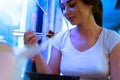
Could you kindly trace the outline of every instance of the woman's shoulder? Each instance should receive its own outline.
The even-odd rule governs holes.
[[[120,34],[113,30],[108,29],[104,28],[103,29],[103,36],[104,42],[106,46],[109,51],[110,53],[114,47],[120,42]]]
[[[70,30],[65,30],[63,31],[57,32],[55,36],[55,37],[59,38],[58,37],[60,38],[61,36],[61,38],[66,36],[67,35],[68,35]]]
[[[66,31],[61,31],[57,33],[56,34],[53,39],[52,42],[53,45],[56,49],[61,50],[62,47],[64,43],[67,38],[68,33],[69,35],[69,30],[64,30]]]
[[[120,40],[120,34],[117,32],[113,30],[105,28],[103,28],[102,35],[102,37],[103,35],[105,40],[111,39],[111,40],[115,39]]]
[[[119,37],[119,34],[115,31],[110,29],[104,28],[103,29],[103,33],[107,35],[118,35]]]
[[[107,28],[103,28],[103,31],[107,33],[115,32],[112,30]]]

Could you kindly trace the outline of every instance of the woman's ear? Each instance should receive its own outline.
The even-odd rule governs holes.
[[[93,13],[93,5],[87,5],[88,8],[91,13]]]
[[[93,5],[88,5],[88,6],[91,10],[93,7]]]

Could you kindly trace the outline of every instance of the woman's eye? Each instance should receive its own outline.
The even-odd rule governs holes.
[[[74,8],[76,4],[73,4],[69,6],[72,8]]]
[[[75,3],[73,4],[69,4],[69,8],[73,8],[77,5]],[[65,7],[62,3],[61,8],[63,10],[65,10]]]

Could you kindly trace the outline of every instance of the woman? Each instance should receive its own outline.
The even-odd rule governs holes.
[[[51,56],[48,65],[45,62],[41,54],[36,55],[35,58],[36,65],[38,73],[53,74],[58,74],[62,73],[64,75],[80,76],[80,80],[103,80],[107,79],[110,74],[110,76],[111,80],[120,80],[120,50],[120,37],[116,32],[102,28],[102,4],[100,0],[60,0],[61,9],[62,9],[64,15],[72,25],[76,25],[76,27],[66,31],[63,31],[59,33],[54,37],[53,42],[51,53]],[[24,40],[26,45],[35,45],[39,39],[35,36],[33,31],[29,31],[24,34]]]

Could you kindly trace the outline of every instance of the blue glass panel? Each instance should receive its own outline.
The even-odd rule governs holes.
[[[41,9],[42,9],[45,14],[47,14],[48,2],[48,0],[36,0],[36,2]]]

